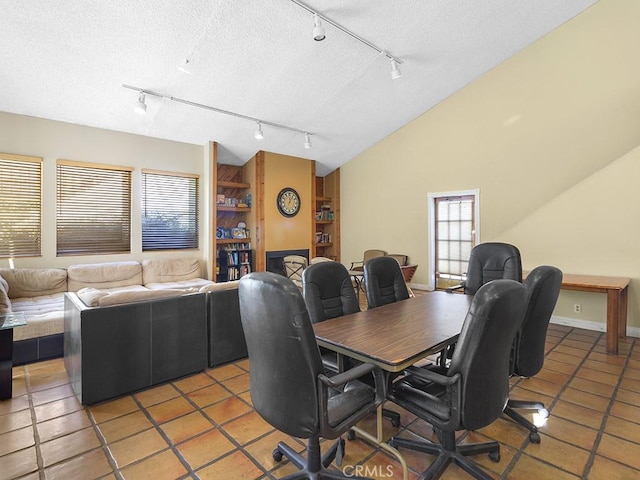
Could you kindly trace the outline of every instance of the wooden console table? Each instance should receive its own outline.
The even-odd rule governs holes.
[[[603,293],[607,293],[606,349],[608,353],[614,354],[618,354],[618,338],[626,338],[628,292],[628,288],[631,278],[588,275],[564,274],[561,289],[567,290]]]

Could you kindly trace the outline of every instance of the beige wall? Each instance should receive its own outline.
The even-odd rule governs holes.
[[[530,269],[540,264],[554,264],[567,272],[633,277],[630,290],[629,325],[640,329],[639,298],[635,291],[640,287],[640,256],[633,240],[640,235],[640,201],[638,196],[640,128],[640,63],[638,59],[640,3],[634,0],[603,0],[341,167],[342,248],[343,263],[361,259],[363,250],[374,247],[409,255],[412,262],[420,264],[412,283],[421,286],[428,286],[428,239],[427,194],[480,188],[481,241],[505,241],[515,243],[522,251],[524,268]],[[563,291],[555,315],[591,322],[605,322],[604,295]],[[583,314],[572,313],[573,303],[581,303]]]
[[[178,251],[143,254],[141,247],[141,169],[145,168],[175,172],[194,173],[200,175],[201,187],[206,194],[208,179],[204,177],[210,174],[209,168],[205,169],[205,147],[169,141],[18,115],[0,112],[0,152],[43,157],[43,213],[42,258],[15,258],[15,268],[65,267],[72,264],[116,261],[123,260],[141,260],[148,256],[195,256],[206,260],[208,248],[205,244],[207,238],[206,219],[205,214],[210,214],[210,209],[205,207],[203,194],[200,206],[202,212],[201,223],[200,250]],[[112,255],[56,257],[56,232],[55,217],[56,194],[55,167],[57,158],[93,163],[121,165],[133,167],[132,190],[132,238],[130,255]],[[8,266],[7,259],[0,259],[1,266]]]
[[[312,228],[310,208],[314,208],[311,194],[312,186],[312,161],[290,156],[273,153],[265,152],[265,168],[264,172],[265,184],[264,206],[265,222],[264,241],[266,251],[276,250],[311,249]],[[286,187],[292,187],[299,193],[301,201],[301,210],[296,216],[289,218],[282,216],[277,209],[276,199],[279,192]]]

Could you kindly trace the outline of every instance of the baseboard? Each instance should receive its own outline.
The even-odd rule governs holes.
[[[589,330],[604,332],[606,331],[606,325],[605,323],[582,320],[572,318],[568,317],[552,316],[550,323],[562,325]],[[633,337],[640,337],[640,328],[632,327],[627,327],[626,335]]]

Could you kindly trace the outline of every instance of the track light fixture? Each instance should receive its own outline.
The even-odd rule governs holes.
[[[257,124],[256,129],[254,133],[254,137],[259,140],[263,139],[264,135],[262,129],[262,125],[269,125],[270,127],[282,129],[298,133],[303,134],[305,140],[304,147],[307,149],[311,148],[310,136],[312,133],[292,127],[272,122],[267,121],[241,114],[229,111],[183,99],[167,95],[161,94],[157,92],[126,84],[122,84],[122,87],[139,92],[138,103],[136,107],[137,112],[139,108],[142,112],[146,112],[145,96],[148,95],[195,107],[212,111],[218,113],[252,121]]]
[[[145,102],[145,94],[141,91],[140,94],[138,98],[138,101],[135,107],[135,110],[137,114],[143,115],[145,114],[147,110],[147,106]]]
[[[261,122],[257,122],[257,126],[255,131],[254,134],[255,139],[260,140],[262,140],[264,137],[263,130],[262,132]]]
[[[313,37],[315,41],[321,41],[325,39],[326,37],[324,28],[320,19],[320,18],[317,13],[315,14],[314,15],[314,20]]]
[[[392,63],[392,70],[391,74],[393,79],[401,78],[401,73],[398,66],[402,64],[400,60],[374,44],[323,15],[314,10],[310,7],[298,0],[289,0],[293,3],[306,10],[314,15],[314,25],[313,34],[314,40],[319,41],[326,39],[324,28],[322,25],[322,21],[327,23],[377,52],[386,56]]]
[[[397,79],[401,77],[402,75],[395,58],[391,58],[391,75],[392,79]]]

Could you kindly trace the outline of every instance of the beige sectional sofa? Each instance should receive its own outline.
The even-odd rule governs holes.
[[[203,278],[199,259],[146,259],[141,262],[133,261],[73,265],[65,269],[18,269],[0,268],[0,313],[24,312],[28,325],[14,329],[14,364],[20,364],[63,355],[64,311],[65,293],[72,292],[89,307],[95,307],[145,301],[197,292],[201,289],[214,283]]]

